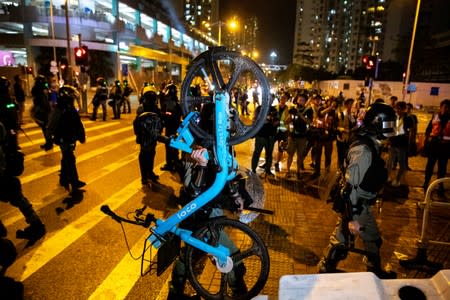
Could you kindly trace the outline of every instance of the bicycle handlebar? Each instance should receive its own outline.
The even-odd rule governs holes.
[[[110,217],[114,220],[119,223],[124,222],[135,225],[144,226],[142,227],[148,228],[152,222],[156,220],[153,214],[148,213],[145,218],[146,219],[142,219],[136,216],[134,221],[124,218],[116,214],[112,211],[108,205],[102,205],[100,209],[103,213]]]

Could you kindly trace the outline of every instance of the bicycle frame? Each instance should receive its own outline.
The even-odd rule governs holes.
[[[213,183],[209,188],[166,220],[156,219],[156,225],[152,227],[152,233],[148,239],[155,248],[161,247],[161,237],[170,232],[180,237],[184,242],[210,254],[216,257],[217,266],[231,270],[232,266],[227,265],[230,261],[230,250],[222,245],[212,246],[192,236],[192,231],[184,229],[178,228],[178,224],[190,216],[217,196],[223,189],[227,181],[235,177],[237,168],[237,162],[230,153],[228,141],[229,137],[230,121],[229,104],[230,98],[227,92],[220,91],[214,92],[213,101],[215,105],[215,139],[213,147],[215,158],[219,166],[219,170]],[[198,116],[198,112],[191,112],[183,122],[178,130],[178,136],[171,139],[170,145],[175,148],[190,153],[192,152],[191,146],[194,140],[189,128],[189,124],[193,118]]]

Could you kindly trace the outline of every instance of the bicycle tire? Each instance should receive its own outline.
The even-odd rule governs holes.
[[[216,47],[202,53],[193,60],[182,84],[181,91],[181,105],[184,116],[193,111],[200,111],[203,104],[212,103],[212,96],[214,92],[221,91],[225,91],[229,95],[234,87],[243,82],[250,82],[261,89],[261,107],[258,117],[251,120],[245,118],[239,114],[239,109],[237,103],[230,102],[230,114],[233,115],[230,133],[229,145],[235,145],[241,143],[255,135],[263,125],[272,102],[269,84],[262,70],[253,60],[234,51],[228,51],[223,47]],[[204,140],[214,140],[214,135],[210,128],[206,129],[201,127],[196,121],[191,121],[190,128],[193,134],[197,137]],[[193,94],[192,87],[197,86],[196,82],[200,80],[203,83],[211,83],[209,94]],[[228,77],[228,81],[224,80]]]
[[[270,262],[267,249],[261,237],[247,225],[236,220],[225,218],[216,218],[207,222],[198,229],[193,235],[197,238],[202,240],[212,245],[216,245],[219,243],[228,247],[232,253],[231,257],[234,263],[233,270],[228,273],[221,273],[216,267],[215,262],[213,257],[199,249],[189,246],[187,247],[186,258],[187,275],[191,285],[201,297],[207,299],[220,300],[229,300],[233,299],[238,300],[250,299],[258,295],[263,288],[268,278],[270,267]]]

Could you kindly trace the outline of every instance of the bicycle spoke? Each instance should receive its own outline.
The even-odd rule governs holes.
[[[214,86],[220,89],[224,88],[225,86],[225,84],[223,80],[223,77],[219,68],[219,66],[217,62],[217,60],[212,60],[210,63],[211,73],[213,78],[213,82]]]
[[[228,248],[232,252],[233,268],[229,273],[221,273],[213,263],[199,265],[199,255],[203,257],[209,255],[193,247],[188,247],[186,258],[187,271],[191,284],[198,293],[198,294],[207,299],[221,300],[226,299],[249,299],[257,295],[263,288],[268,276],[269,268],[269,257],[264,243],[261,239],[250,227],[236,220],[232,220],[224,218],[210,220],[192,235],[204,241],[206,236],[208,244],[215,243]]]
[[[244,69],[243,64],[243,62],[239,61],[238,62],[240,63],[236,64],[236,67],[232,74],[230,79],[227,84],[226,89],[228,93],[230,93],[232,88],[234,87],[239,77]]]

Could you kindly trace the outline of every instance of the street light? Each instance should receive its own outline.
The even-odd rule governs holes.
[[[270,56],[272,64],[275,64],[275,62],[278,56],[276,52],[274,51],[273,50],[270,54]]]
[[[230,30],[231,31],[235,31],[239,28],[239,24],[236,18],[234,16],[234,18],[226,22],[220,21],[216,21],[218,22],[211,23],[204,21],[203,24],[206,28],[210,29],[213,26],[218,26],[218,46],[221,46],[222,44],[222,40],[221,42],[222,36],[222,26],[228,26]]]

